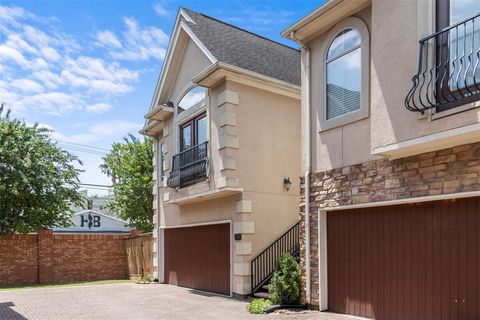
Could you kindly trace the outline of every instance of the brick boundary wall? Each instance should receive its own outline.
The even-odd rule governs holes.
[[[128,275],[126,251],[124,242],[126,234],[56,234],[49,230],[43,230],[36,234],[0,236],[0,286],[11,286],[31,284],[48,284],[117,279],[127,279]]]
[[[311,175],[311,206],[310,210],[311,232],[310,242],[311,246],[310,262],[311,266],[311,305],[318,308],[318,236],[317,213],[319,208],[332,207],[348,205],[410,198],[480,190],[480,143],[474,143],[394,160],[384,159],[376,160],[317,173]],[[301,300],[305,304],[305,234],[304,179],[301,177],[300,231],[301,251],[302,285]]]

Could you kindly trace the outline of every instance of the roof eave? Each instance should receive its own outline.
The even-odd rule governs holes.
[[[300,20],[281,32],[282,37],[296,41],[307,41],[315,35],[330,28],[341,19],[349,16],[367,7],[371,4],[371,0],[330,0]]]
[[[208,87],[217,83],[219,81],[207,81],[219,71],[224,71],[223,77],[226,77],[230,74],[235,74],[243,76],[245,79],[249,79],[261,82],[277,90],[275,92],[282,91],[285,95],[300,99],[301,86],[297,85],[271,77],[226,63],[222,62],[216,62],[208,67],[192,79],[192,82],[196,84]]]

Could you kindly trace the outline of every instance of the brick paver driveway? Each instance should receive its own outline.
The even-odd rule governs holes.
[[[156,284],[144,285],[129,283],[121,284],[95,285],[88,286],[28,289],[12,291],[0,291],[0,320],[35,320],[102,319],[100,320],[117,319],[200,319],[204,320],[217,319],[316,319],[328,320],[345,319],[347,318],[312,312],[304,314],[291,314],[285,315],[273,314],[266,316],[259,316],[251,315],[245,310],[246,303],[235,300],[173,286]]]

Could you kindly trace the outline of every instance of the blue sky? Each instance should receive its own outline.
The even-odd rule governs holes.
[[[143,116],[148,110],[178,8],[183,6],[233,24],[264,36],[291,45],[295,45],[279,36],[281,31],[320,5],[323,1],[123,1],[33,1],[11,1],[1,0],[0,5],[0,101],[12,109],[15,117],[22,118],[28,123],[38,123],[55,131],[52,136],[61,146],[78,155],[83,162],[81,183],[110,184],[109,180],[98,168],[103,154],[107,152],[113,142],[119,141],[128,133],[136,134],[143,124]],[[100,190],[91,189],[90,193],[104,193]]]

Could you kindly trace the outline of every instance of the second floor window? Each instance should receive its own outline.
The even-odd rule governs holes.
[[[204,103],[206,95],[206,90],[205,88],[200,86],[196,86],[196,87],[191,88],[181,99],[178,104],[177,113],[179,114],[191,108],[193,108],[203,103]]]
[[[436,7],[436,27],[437,31],[441,31],[452,26],[450,30],[444,32],[436,37],[437,45],[436,54],[438,78],[443,79],[443,81],[438,81],[436,90],[441,93],[440,101],[443,100],[449,101],[460,100],[463,93],[473,93],[476,89],[480,75],[479,69],[474,67],[480,62],[477,53],[479,49],[478,39],[480,35],[480,19],[467,20],[476,14],[480,13],[480,1],[450,0],[437,0]],[[436,111],[443,111],[462,103],[447,103],[438,107]],[[458,27],[453,27],[458,23]]]
[[[359,17],[348,17],[336,24],[328,33],[320,48],[322,77],[320,81],[321,85],[318,114],[320,131],[324,131],[351,123],[369,117],[369,74],[370,70],[369,53],[369,35],[367,25]]]
[[[438,32],[452,25],[463,21],[468,18],[469,18],[478,13],[480,13],[480,1],[474,0],[436,0],[436,28]]]
[[[166,145],[164,141],[160,146],[160,177],[161,181],[163,181],[165,177],[165,163]]]
[[[202,113],[202,114],[184,123],[180,127],[180,152],[181,152],[194,146],[203,143],[207,141],[207,122],[206,113]]]
[[[326,120],[328,120],[360,109],[361,75],[362,62],[361,53],[361,36],[359,31],[353,28],[348,28],[341,31],[334,39],[331,43],[326,56]]]

